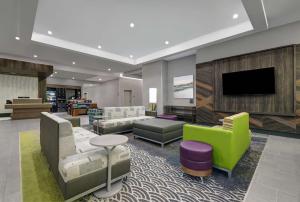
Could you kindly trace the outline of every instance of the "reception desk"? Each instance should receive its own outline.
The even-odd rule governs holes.
[[[41,113],[42,112],[50,112],[51,107],[52,107],[51,103],[44,103],[43,104],[42,99],[38,98],[32,99],[28,99],[24,98],[26,99],[13,99],[13,100],[12,104],[7,104],[5,105],[5,109],[12,109],[11,119],[20,119],[39,118]]]

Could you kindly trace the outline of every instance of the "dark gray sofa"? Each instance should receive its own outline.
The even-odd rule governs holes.
[[[42,112],[40,126],[40,140],[41,148],[49,164],[49,168],[52,172],[59,186],[65,200],[72,201],[92,192],[98,189],[106,186],[107,176],[107,167],[95,167],[95,165],[102,164],[98,162],[105,161],[104,157],[106,153],[104,149],[96,148],[92,146],[84,148],[85,152],[81,152],[83,148],[77,148],[77,143],[82,146],[84,141],[89,141],[89,137],[93,137],[96,135],[82,128],[72,128],[71,123],[66,120],[51,114]],[[120,180],[128,175],[130,171],[130,159],[126,157],[127,158],[120,158],[115,162],[113,162],[112,169],[112,182]],[[116,156],[126,156],[127,152],[125,147],[119,146],[115,148]],[[77,163],[82,159],[86,161],[78,164],[78,169],[68,170],[70,166]],[[96,160],[91,160],[90,156],[93,155],[93,159],[97,156]],[[80,170],[78,174],[74,170]],[[68,164],[67,169],[63,166]],[[76,130],[76,135],[72,133]],[[76,160],[73,163],[72,160]],[[87,163],[85,162],[89,159]]]

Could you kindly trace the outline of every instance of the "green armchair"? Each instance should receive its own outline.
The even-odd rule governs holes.
[[[238,162],[245,152],[249,147],[251,141],[251,137],[249,129],[249,114],[245,112],[224,118],[223,126],[212,127],[208,127],[195,125],[185,124],[183,130],[183,140],[190,140],[203,142],[212,145],[213,149],[213,163],[214,167],[218,168],[227,172],[230,178],[231,177],[231,173],[235,166]]]

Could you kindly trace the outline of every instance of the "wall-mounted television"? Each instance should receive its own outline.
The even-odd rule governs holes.
[[[235,72],[226,73],[222,74],[223,94],[224,95],[256,95],[275,94],[275,68],[273,67],[268,67],[270,68],[266,68],[251,70]]]

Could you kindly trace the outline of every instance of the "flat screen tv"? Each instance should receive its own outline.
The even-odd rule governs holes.
[[[243,71],[227,73],[222,74],[223,91],[223,95],[258,95],[271,94],[275,94],[275,71],[274,67],[268,67],[270,68],[266,68],[251,70]]]

